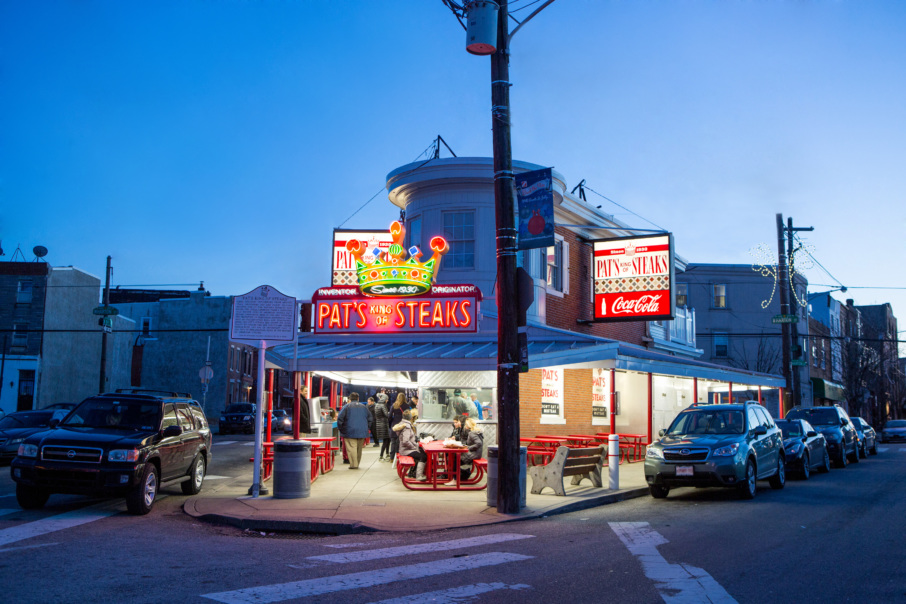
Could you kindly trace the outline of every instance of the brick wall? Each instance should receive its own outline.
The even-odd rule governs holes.
[[[581,242],[575,233],[564,228],[557,228],[557,234],[562,235],[569,248],[569,293],[562,297],[548,294],[546,301],[547,324],[552,327],[573,331],[579,333],[622,341],[643,346],[646,333],[646,321],[586,324],[578,324],[576,319],[590,319],[593,315],[593,305],[590,282],[591,276],[591,244]]]
[[[560,436],[571,434],[593,434],[610,430],[607,426],[592,426],[592,369],[566,369],[564,373],[564,417],[566,424],[559,425],[541,424],[541,404],[540,400],[541,386],[541,369],[533,369],[526,373],[520,375],[519,389],[520,411],[520,433],[522,437],[530,437],[539,434],[548,434]]]

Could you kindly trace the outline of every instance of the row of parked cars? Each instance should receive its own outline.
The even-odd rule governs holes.
[[[186,394],[130,389],[88,398],[71,409],[41,410],[9,414],[0,420],[0,450],[5,458],[11,458],[11,475],[16,484],[16,495],[19,505],[25,509],[42,508],[52,494],[79,494],[93,496],[125,497],[128,511],[134,514],[146,514],[151,510],[160,487],[169,483],[179,483],[184,494],[196,494],[201,490],[206,472],[211,462],[212,435],[201,406]]]
[[[849,416],[840,405],[824,407],[793,407],[783,420],[775,420],[767,410],[755,401],[733,404],[695,404],[681,412],[648,448],[645,463],[645,475],[650,494],[656,498],[666,498],[671,488],[717,486],[735,488],[743,499],[755,498],[757,480],[767,479],[774,489],[783,489],[788,470],[807,480],[813,471],[829,472],[832,465],[843,467],[877,453],[877,433],[863,418]],[[882,433],[882,442],[906,439],[906,420],[891,420]]]

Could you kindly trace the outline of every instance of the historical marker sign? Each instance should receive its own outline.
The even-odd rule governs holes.
[[[295,336],[295,324],[296,302],[295,298],[283,295],[277,289],[267,285],[262,285],[247,294],[233,297],[230,331],[230,340],[243,341],[257,344],[261,340],[271,343],[292,341]]]

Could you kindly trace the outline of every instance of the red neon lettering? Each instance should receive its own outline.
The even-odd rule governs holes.
[[[462,312],[463,318],[458,325],[464,328],[469,328],[472,323],[472,316],[469,309],[473,303],[469,300],[464,300],[459,303]]]
[[[331,307],[330,319],[329,321],[328,328],[332,329],[341,327],[339,307],[337,304],[332,304]]]
[[[359,329],[365,327],[367,323],[365,312],[364,308],[368,306],[365,302],[356,304],[355,309],[359,317],[358,322],[357,320],[356,325]]]
[[[443,308],[441,305],[440,301],[435,301],[432,316],[432,327],[439,325],[443,327],[447,326],[444,321]]]
[[[320,303],[318,306],[318,328],[323,330],[324,326],[324,321],[328,318],[330,311],[330,304]]]
[[[419,309],[418,315],[419,321],[419,327],[424,328],[429,328],[430,326],[426,320],[429,316],[430,313],[427,306],[431,303],[425,301],[418,303]]]
[[[405,305],[405,302],[398,302],[395,307],[396,312],[398,317],[394,325],[399,328],[405,326],[406,320],[402,309]]]
[[[409,327],[414,329],[415,325],[418,302],[413,301],[405,303],[409,310]]]

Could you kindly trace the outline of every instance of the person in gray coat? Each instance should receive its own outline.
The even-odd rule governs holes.
[[[389,424],[390,412],[387,403],[387,397],[379,397],[374,407],[375,421],[375,437],[377,442],[381,443],[379,461],[391,462],[390,449],[391,440],[390,437]]]
[[[465,480],[469,478],[472,470],[472,461],[482,458],[483,448],[483,435],[482,430],[474,418],[469,417],[464,420],[463,424],[462,435],[463,443],[469,450],[461,455],[461,480]]]
[[[349,401],[341,410],[337,419],[337,426],[344,441],[344,445],[349,461],[350,469],[357,469],[361,459],[363,444],[369,433],[369,419],[370,415],[366,406],[360,403],[358,393],[352,392],[349,396]]]

